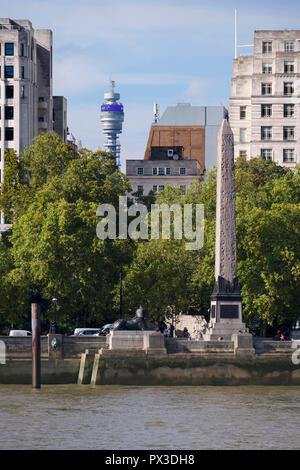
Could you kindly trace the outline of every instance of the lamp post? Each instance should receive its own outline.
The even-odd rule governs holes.
[[[120,269],[120,288],[119,286],[120,294],[120,318],[122,318],[122,266]]]
[[[58,328],[56,320],[56,308],[57,298],[53,297],[55,298],[52,298],[53,305],[54,311],[53,319],[51,325],[50,330],[50,334],[57,334],[58,332]]]

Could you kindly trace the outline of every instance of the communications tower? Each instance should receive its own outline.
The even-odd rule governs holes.
[[[119,102],[120,94],[114,92],[115,82],[111,80],[110,82],[111,90],[107,93],[104,94],[105,103],[101,105],[101,111],[100,118],[102,125],[103,132],[107,137],[107,141],[105,146],[109,152],[112,152],[115,158],[117,165],[120,166],[120,146],[118,138],[118,134],[122,133],[122,124],[124,120],[124,112],[122,103]]]

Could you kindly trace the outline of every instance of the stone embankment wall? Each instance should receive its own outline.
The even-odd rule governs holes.
[[[291,342],[261,341],[254,341],[255,353],[251,356],[239,356],[232,341],[212,341],[208,342],[192,340],[169,338],[165,339],[166,354],[152,355],[143,350],[108,350],[105,337],[86,338],[82,337],[63,337],[57,334],[41,338],[41,384],[77,384],[80,367],[82,371],[82,384],[113,385],[117,384],[138,385],[300,385],[300,366],[291,360],[294,350]],[[0,364],[0,383],[31,384],[32,363],[31,358],[31,338],[16,338],[0,337],[6,343],[6,364]],[[51,348],[51,342],[54,337],[59,341],[56,349]]]

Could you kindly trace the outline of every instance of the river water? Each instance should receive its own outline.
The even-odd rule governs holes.
[[[188,449],[194,450],[209,449],[300,449],[299,433],[300,421],[300,387],[267,386],[215,387],[152,387],[118,386],[58,385],[44,386],[39,390],[32,390],[31,386],[9,385],[0,385],[0,411],[1,415],[0,438],[0,449],[95,449],[116,450],[169,449],[173,450]]]

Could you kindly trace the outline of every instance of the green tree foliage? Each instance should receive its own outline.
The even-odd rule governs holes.
[[[99,204],[108,202],[118,207],[118,196],[129,190],[129,182],[117,169],[112,157],[101,151],[93,152],[86,150],[76,154],[71,147],[63,143],[54,132],[38,137],[33,145],[25,152],[17,166],[14,158],[11,166],[7,160],[7,173],[20,174],[19,165],[27,178],[18,181],[16,191],[2,189],[2,208],[6,205],[14,216],[14,222],[9,241],[11,245],[9,252],[14,265],[7,275],[7,281],[27,292],[35,291],[43,299],[48,300],[48,318],[51,314],[51,297],[57,297],[58,316],[61,326],[68,328],[87,322],[95,322],[99,324],[113,315],[112,300],[112,289],[118,278],[121,266],[130,262],[132,250],[131,241],[99,240],[96,235],[97,218],[96,211]],[[21,191],[20,187],[27,190],[27,205],[21,201],[17,193]],[[24,316],[29,306],[25,307]],[[26,300],[30,297],[28,293]]]

